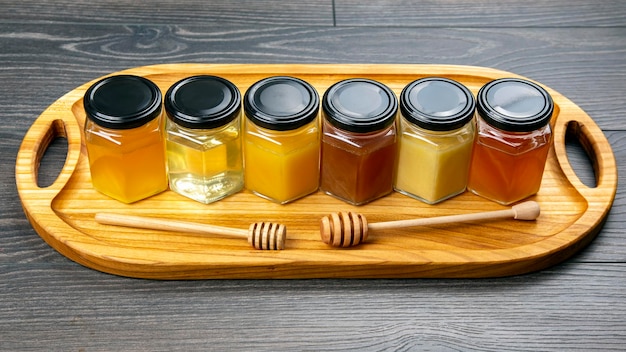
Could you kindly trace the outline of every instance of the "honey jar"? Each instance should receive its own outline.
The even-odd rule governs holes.
[[[298,78],[285,76],[274,76],[258,81],[247,90],[244,97],[244,110],[246,117],[244,121],[244,149],[245,183],[246,188],[257,195],[280,204],[285,204],[317,191],[319,187],[319,154],[320,150],[319,113],[319,97],[315,89],[308,83]]]
[[[540,86],[527,80],[512,78],[504,78],[489,82],[480,89],[477,96],[477,132],[471,160],[468,187],[473,193],[502,204],[510,204],[528,197],[538,192],[552,140],[552,133],[550,122],[554,108],[553,100],[547,91]]]
[[[166,127],[166,150],[169,184],[171,190],[196,201],[207,204],[231,195],[241,190],[244,184],[241,132],[241,95],[236,86],[224,78],[206,75],[184,78],[170,87],[165,96],[164,106],[167,114]]]
[[[398,106],[396,97],[392,90],[383,84],[374,80],[354,78],[341,81],[334,84],[325,92],[322,102],[323,119],[322,136],[321,190],[328,194],[354,205],[365,204],[390,193],[393,189],[393,178],[397,147],[395,118],[397,114]]]
[[[86,117],[84,131],[93,187],[100,192],[124,203],[132,203],[159,193],[167,189],[168,185],[166,173],[164,143],[161,125],[162,103],[162,96],[158,87],[146,78],[130,75],[118,75],[105,78],[93,84],[86,92],[83,100]]]
[[[438,77],[427,77],[408,84],[400,94],[400,106],[401,116],[399,120],[400,135],[397,168],[394,186],[395,190],[429,204],[434,204],[464,192],[466,188],[475,130],[474,123],[475,100],[469,89],[454,80]]]

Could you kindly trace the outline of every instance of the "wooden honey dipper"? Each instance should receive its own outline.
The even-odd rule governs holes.
[[[374,223],[368,224],[366,218],[361,214],[350,212],[340,212],[331,214],[322,218],[320,226],[321,237],[323,242],[335,247],[346,247],[355,246],[362,242],[366,242],[369,230],[377,230],[419,226],[424,226],[460,222],[483,220],[489,220],[511,218],[518,220],[534,220],[540,215],[540,208],[538,203],[533,201],[527,201],[513,206],[509,209],[475,213],[426,218],[403,220]]]
[[[109,213],[98,213],[94,216],[96,221],[103,224],[132,227],[137,228],[173,231],[202,234],[212,234],[233,237],[247,238],[249,244],[257,249],[264,250],[280,250],[284,249],[286,237],[286,228],[284,225],[270,222],[260,222],[252,223],[247,230],[190,222],[177,221],[166,219]]]

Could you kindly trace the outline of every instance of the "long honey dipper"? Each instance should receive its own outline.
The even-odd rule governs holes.
[[[361,214],[350,212],[340,212],[331,214],[322,218],[320,225],[321,238],[323,242],[335,247],[346,247],[355,246],[367,240],[368,232],[372,230],[377,230],[421,226],[425,226],[449,223],[512,218],[518,220],[534,220],[540,215],[540,208],[538,203],[533,201],[527,201],[513,206],[509,209],[493,211],[436,217],[394,221],[374,223],[368,224],[366,218]]]
[[[94,216],[96,221],[103,224],[149,229],[202,234],[210,234],[235,237],[247,238],[249,244],[257,249],[266,250],[280,250],[284,249],[286,237],[286,228],[284,225],[270,222],[260,222],[252,223],[247,230],[190,222],[185,222],[159,218],[146,217],[111,213],[98,213]]]

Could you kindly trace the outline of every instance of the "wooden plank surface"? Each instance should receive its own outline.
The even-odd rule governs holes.
[[[0,250],[0,350],[322,350],[580,350],[622,350],[626,343],[626,310],[623,284],[626,280],[625,195],[626,128],[623,123],[626,62],[625,5],[622,1],[541,1],[542,10],[521,8],[511,1],[449,2],[404,2],[408,7],[385,5],[385,14],[367,4],[337,0],[301,3],[312,12],[300,17],[281,2],[260,2],[250,11],[238,1],[217,3],[214,8],[204,2],[183,2],[184,11],[165,4],[167,11],[182,11],[172,15],[159,11],[153,2],[118,2],[123,9],[108,9],[82,2],[0,2],[0,162]],[[478,65],[511,71],[538,80],[564,94],[587,112],[606,133],[618,161],[619,186],[615,204],[599,237],[569,262],[538,273],[501,279],[473,280],[377,280],[217,281],[166,282],[126,279],[96,272],[71,262],[45,244],[24,217],[16,191],[13,167],[19,144],[29,126],[46,107],[75,86],[110,72],[131,67],[170,62],[270,63],[275,62],[432,63]],[[61,157],[53,151],[44,160],[44,165],[61,163]],[[581,157],[575,164],[588,176],[588,166]],[[44,178],[54,179],[54,168],[43,167]],[[476,5],[476,14],[464,4]],[[462,10],[471,12],[463,19]]]
[[[625,336],[623,318],[619,313],[626,309],[626,267],[622,264],[594,264],[569,263],[557,268],[525,276],[506,279],[464,280],[289,280],[282,281],[224,280],[173,282],[124,279],[85,269],[80,270],[61,264],[9,267],[0,273],[0,288],[11,306],[3,305],[0,328],[4,350],[132,351],[247,350],[258,351],[367,351],[371,350],[468,351],[602,351],[621,350]]]
[[[346,26],[366,26],[423,27],[474,27],[485,28],[536,27],[540,28],[569,27],[623,26],[626,15],[626,8],[620,0],[601,0],[597,1],[575,0],[567,2],[567,7],[559,1],[550,1],[532,0],[528,1],[494,0],[469,1],[459,0],[435,1],[410,1],[376,0],[365,3],[358,0],[335,0],[336,20],[337,25]]]

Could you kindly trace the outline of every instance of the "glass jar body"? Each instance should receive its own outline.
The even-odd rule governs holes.
[[[550,124],[529,132],[508,132],[490,125],[477,114],[477,132],[471,160],[468,184],[468,189],[476,194],[504,205],[513,203],[535,194],[539,191],[545,166],[552,140],[552,132]]]
[[[354,205],[359,205],[367,203],[391,193],[393,189],[393,179],[397,146],[396,128],[395,123],[379,131],[364,133],[349,132],[334,126],[327,121],[323,121],[322,139],[321,190],[330,195]]]
[[[214,202],[240,191],[244,186],[243,171],[243,164],[240,126],[241,118],[237,117],[223,126],[211,129],[197,129],[187,128],[177,124],[169,118],[166,123],[166,143],[168,174],[170,187],[173,191],[196,201],[206,204]]]
[[[87,117],[85,125],[85,142],[88,154],[92,183],[95,189],[104,194],[125,203],[132,203],[159,193],[167,189],[168,185],[166,171],[164,143],[161,122],[161,114],[159,116],[139,127],[128,129],[115,129],[103,127],[95,123]]]
[[[411,123],[403,117],[400,120],[400,136],[399,141],[397,167],[394,185],[394,190],[429,204],[434,204],[462,193],[466,190],[471,156],[475,131],[475,124],[472,120],[460,128],[449,131],[432,131],[421,128]]]
[[[319,158],[320,142],[318,122],[317,118],[312,121],[294,130],[277,131],[261,127],[246,119],[244,123],[244,161],[245,185],[248,190],[262,197],[283,205],[317,191],[319,187]]]

